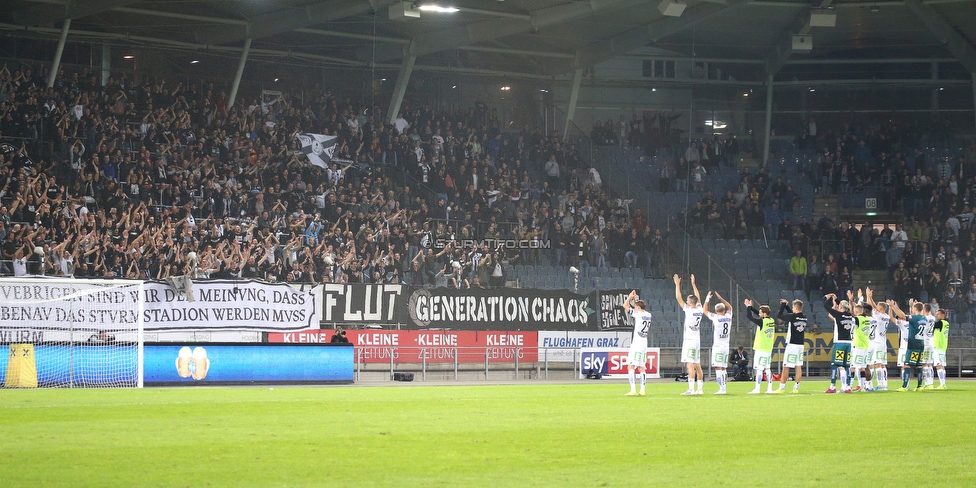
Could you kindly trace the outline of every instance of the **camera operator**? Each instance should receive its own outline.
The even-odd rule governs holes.
[[[333,344],[349,344],[350,342],[346,336],[346,332],[341,328],[337,328],[335,333],[332,337],[330,343]]]

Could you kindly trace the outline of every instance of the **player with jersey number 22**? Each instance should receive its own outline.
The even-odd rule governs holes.
[[[623,305],[625,312],[630,313],[634,321],[634,331],[628,357],[628,377],[630,385],[630,391],[625,395],[630,396],[638,395],[645,396],[646,374],[645,368],[646,360],[646,352],[648,344],[647,338],[651,323],[651,313],[646,310],[646,303],[638,298],[636,290],[633,290],[628,296]],[[636,380],[635,370],[640,376],[640,392],[636,391]]]

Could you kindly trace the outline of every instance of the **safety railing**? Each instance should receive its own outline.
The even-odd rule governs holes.
[[[442,381],[576,379],[583,372],[581,348],[532,346],[422,347],[412,346],[364,346],[355,348],[355,381],[380,381],[392,381],[396,373],[414,373],[423,382],[430,376]],[[976,376],[976,348],[950,348],[948,354],[947,377]],[[830,350],[826,348],[808,349],[804,355],[803,377],[818,378],[830,375]],[[674,378],[685,371],[685,366],[680,361],[681,347],[660,347],[658,370],[663,379]],[[776,374],[784,374],[783,360],[785,348],[774,348],[771,371]],[[701,348],[702,367],[707,379],[715,379],[714,370],[710,364],[711,348]],[[750,379],[754,373],[751,350],[748,359],[742,366]],[[897,351],[889,349],[888,370],[897,372],[897,363],[893,358]],[[730,378],[736,365],[729,363]]]

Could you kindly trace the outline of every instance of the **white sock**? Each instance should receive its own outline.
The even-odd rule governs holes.
[[[755,387],[756,392],[760,389],[762,381],[762,370],[757,370],[756,372]]]
[[[768,367],[767,369],[766,367],[765,372],[767,380],[767,389],[768,391],[772,391],[772,383],[773,383],[771,371]]]
[[[641,371],[640,376],[640,391],[643,392],[645,391],[646,381],[646,372]]]
[[[800,382],[799,381],[795,381],[794,388],[792,389],[797,390],[798,390],[800,386]]]
[[[688,381],[688,391],[694,391],[695,385],[695,379],[694,381],[693,377],[689,376]]]
[[[635,386],[636,382],[635,371],[631,370],[629,371],[628,372],[628,376],[629,382],[631,389],[632,392],[635,391]]]
[[[720,390],[725,390],[726,374],[726,370],[716,370],[716,379]]]
[[[928,365],[927,369],[928,369],[927,377],[925,383],[925,385],[933,385],[934,383],[935,372],[933,367]]]
[[[945,386],[946,382],[946,373],[944,369],[939,369],[938,371],[938,375],[940,383],[941,386]]]
[[[887,388],[888,386],[888,372],[886,367],[882,367],[878,369],[879,375],[879,383],[882,387]]]
[[[699,379],[698,381],[697,379],[697,389],[698,391],[702,391],[703,387],[703,380]]]
[[[843,368],[839,368],[838,370],[840,377],[841,389],[844,390],[848,389],[848,382],[847,384],[848,378],[848,374],[847,370]]]

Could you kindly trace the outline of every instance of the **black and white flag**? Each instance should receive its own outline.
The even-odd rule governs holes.
[[[296,137],[302,145],[302,151],[308,158],[311,163],[322,168],[327,168],[332,159],[337,141],[337,136],[324,135],[318,134],[300,134]]]

